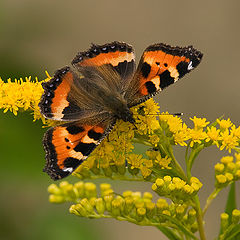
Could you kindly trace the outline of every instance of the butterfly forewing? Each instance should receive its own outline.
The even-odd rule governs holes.
[[[114,42],[102,45],[94,45],[87,51],[78,53],[72,62],[73,66],[77,68],[88,66],[99,67],[108,65],[111,69],[117,72],[120,76],[121,82],[115,84],[119,84],[123,87],[126,87],[131,79],[135,71],[135,56],[133,48],[129,45],[125,43],[116,41]]]
[[[149,46],[144,52],[142,56],[138,67],[132,82],[131,83],[126,95],[128,97],[129,107],[133,106],[145,101],[153,96],[158,92],[164,89],[177,81],[196,67],[200,62],[202,57],[202,53],[195,49],[191,46],[182,48],[180,47],[173,47],[161,43]]]

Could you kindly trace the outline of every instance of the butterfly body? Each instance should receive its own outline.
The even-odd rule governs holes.
[[[82,163],[112,129],[117,119],[134,124],[135,121],[130,108],[139,104],[145,101],[175,82],[196,67],[200,62],[203,54],[190,46],[185,48],[173,47],[161,43],[149,46],[144,52],[137,69],[135,63],[135,57],[133,49],[130,45],[120,42],[113,42],[105,45],[93,45],[88,51],[78,53],[72,62],[73,68],[65,67],[57,71],[54,76],[49,82],[43,83],[44,92],[39,105],[42,114],[47,118],[64,122],[63,124],[49,129],[44,136],[43,143],[46,154],[47,163],[44,169],[50,176],[54,180],[60,179],[69,175]]]

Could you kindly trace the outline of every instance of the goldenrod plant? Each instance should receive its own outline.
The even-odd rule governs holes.
[[[204,118],[192,117],[193,127],[187,126],[180,117],[160,112],[158,104],[152,99],[132,109],[135,120],[135,125],[121,121],[118,122],[112,131],[77,170],[73,174],[77,180],[73,185],[64,180],[58,184],[51,184],[48,188],[50,202],[55,203],[70,202],[69,212],[80,217],[95,218],[114,218],[121,221],[127,221],[138,225],[156,227],[170,239],[175,240],[206,239],[204,228],[205,223],[204,216],[210,205],[222,189],[230,188],[225,212],[220,215],[220,230],[217,239],[221,240],[234,239],[240,239],[240,212],[237,208],[235,192],[235,182],[240,180],[240,127],[235,125],[228,119],[220,118],[211,123]],[[44,126],[55,126],[57,122],[44,119],[40,113],[38,105],[43,91],[40,80],[31,81],[31,77],[13,81],[9,80],[5,82],[0,79],[0,107],[4,112],[11,111],[15,116],[20,111],[32,110],[34,121],[41,119]],[[213,170],[215,179],[215,185],[212,192],[206,201],[200,204],[199,199],[199,192],[203,186],[200,179],[192,175],[191,170],[193,165],[201,151],[213,145],[221,151],[225,150],[230,155],[222,157]],[[149,192],[133,192],[130,188],[120,194],[107,183],[103,183],[97,186],[90,181],[99,178],[107,178],[118,181],[140,181],[149,183]],[[181,166],[174,153],[177,145],[185,149],[185,167]],[[144,151],[138,152],[137,144],[143,146]],[[153,195],[157,195],[158,199],[153,202]],[[50,80],[49,74],[44,81]]]

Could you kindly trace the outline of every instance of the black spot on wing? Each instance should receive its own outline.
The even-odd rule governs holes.
[[[179,78],[182,78],[185,74],[189,72],[188,69],[188,65],[190,64],[184,61],[181,61],[176,67],[178,71],[179,75]]]
[[[61,119],[67,119],[71,118],[71,115],[78,113],[80,113],[82,111],[80,107],[74,102],[72,101],[68,98],[67,100],[69,101],[69,106],[65,107],[62,113],[63,114],[64,114],[63,118]]]
[[[83,127],[74,125],[71,125],[66,128],[66,129],[69,133],[73,135],[83,132],[85,129]]]
[[[147,89],[149,94],[151,94],[157,91],[157,88],[156,88],[154,83],[150,81],[147,81],[145,84],[145,85]]]
[[[91,130],[88,131],[88,134],[89,138],[96,140],[99,140],[102,136],[102,134],[100,133],[98,133],[91,129]]]
[[[167,70],[165,70],[162,74],[158,75],[160,76],[160,88],[163,89],[170,85],[171,84],[175,83],[174,82],[174,78],[170,76],[170,72]]]
[[[147,63],[145,61],[142,65],[141,70],[142,76],[145,78],[147,78],[151,70],[151,66]]]
[[[126,78],[132,75],[135,70],[135,63],[133,59],[131,62],[127,62],[127,60],[123,61],[125,62],[121,62],[116,66],[114,68],[119,74],[122,78]]]
[[[93,143],[84,143],[80,142],[74,149],[76,152],[81,152],[84,156],[88,156],[93,150],[97,145]]]
[[[64,167],[67,168],[69,168],[70,167],[74,169],[78,167],[83,161],[84,160],[79,160],[75,158],[71,157],[69,157],[65,159],[63,165],[64,163]]]

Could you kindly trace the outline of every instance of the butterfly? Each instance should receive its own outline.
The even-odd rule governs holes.
[[[135,124],[133,114],[130,108],[144,102],[156,94],[177,81],[192,70],[197,67],[202,58],[203,54],[191,46],[185,47],[173,47],[162,43],[150,45],[143,53],[137,68],[135,62],[135,56],[133,47],[123,42],[114,41],[110,43],[102,45],[92,45],[88,51],[78,53],[72,62],[72,67],[65,67],[57,70],[51,80],[42,84],[44,92],[40,101],[39,105],[41,113],[45,118],[60,121],[64,124],[62,124],[51,128],[44,134],[43,143],[46,154],[46,164],[44,170],[53,180],[61,179],[69,175],[79,166],[110,132],[118,119]]]

